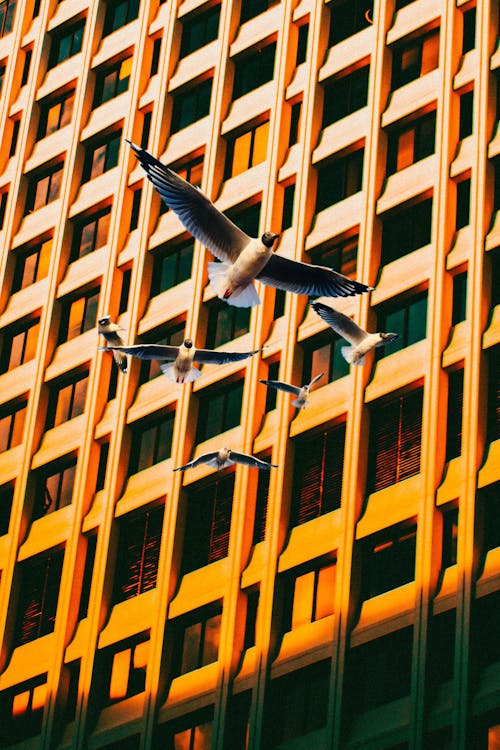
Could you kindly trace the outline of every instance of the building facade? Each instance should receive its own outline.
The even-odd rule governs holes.
[[[500,62],[498,4],[495,0],[183,0],[0,0],[0,644],[0,745],[7,748],[232,750],[500,748],[500,213]],[[399,339],[350,370],[340,353],[341,342],[300,296],[260,286],[261,304],[249,310],[227,306],[207,286],[208,252],[188,235],[149,184],[124,138],[141,145],[202,189],[247,232],[280,231],[279,253],[334,268],[376,288],[368,296],[326,301],[371,330],[397,331]],[[264,350],[245,362],[206,367],[194,385],[172,385],[154,363],[132,360],[124,376],[98,348],[97,319],[105,313],[121,324],[125,341],[179,344],[189,334],[198,346]],[[240,466],[218,473],[204,465],[183,474],[171,469],[223,444],[278,464],[267,473]],[[305,410],[297,412],[287,394],[267,391],[259,377],[303,384],[324,371]]]

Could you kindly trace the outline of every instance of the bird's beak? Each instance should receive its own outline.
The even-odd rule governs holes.
[[[398,333],[385,333],[383,336],[385,342],[388,343],[393,341],[400,337]]]

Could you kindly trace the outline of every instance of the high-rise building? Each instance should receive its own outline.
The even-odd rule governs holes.
[[[500,748],[500,212],[500,60],[498,2],[491,0],[165,0],[0,0],[0,644],[0,746],[19,750],[105,748],[117,750],[433,749],[494,750]],[[149,183],[124,138],[129,138],[199,186],[248,233],[280,232],[279,254],[328,266],[376,287],[368,296],[324,300],[369,329],[399,332],[399,339],[350,370],[340,351],[343,343],[309,306],[308,298],[259,285],[261,304],[251,309],[228,306],[207,287],[209,252],[191,238]],[[98,347],[97,319],[107,313],[124,328],[123,341],[177,343],[189,334],[198,346],[264,351],[242,362],[204,368],[193,385],[173,385],[154,363],[131,359],[125,376]],[[278,463],[269,473],[240,466],[218,472],[204,465],[183,473],[172,468],[223,445]],[[306,409],[297,413],[288,394],[265,389],[259,378],[304,384],[323,371]]]

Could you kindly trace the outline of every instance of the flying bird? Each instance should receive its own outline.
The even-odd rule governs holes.
[[[320,302],[313,302],[312,307],[319,316],[333,328],[332,329],[352,345],[345,347],[341,347],[342,354],[346,361],[354,365],[361,365],[365,364],[366,358],[366,354],[373,349],[384,345],[398,338],[399,334],[395,333],[387,333],[379,332],[370,334],[360,327],[350,318],[346,315]]]
[[[179,467],[173,469],[173,471],[184,471],[204,463],[218,470],[234,465],[236,463],[260,469],[269,470],[278,466],[262,460],[250,455],[234,451],[227,448],[221,448],[220,450],[201,455],[201,456]]]
[[[186,229],[209,250],[221,262],[209,262],[208,269],[210,284],[220,298],[237,307],[251,307],[261,302],[252,280],[257,279],[267,285],[287,291],[314,296],[346,297],[370,291],[371,287],[349,278],[329,268],[296,261],[273,253],[274,247],[279,235],[265,231],[260,238],[251,238],[222,213],[214,205],[201,191],[154,158],[150,153],[127,140],[131,146],[150,180],[166,204],[175,212]]]
[[[292,401],[292,405],[296,406],[298,409],[302,409],[307,406],[309,394],[312,387],[324,374],[323,372],[314,377],[311,382],[301,387],[296,386],[280,381],[259,379],[260,382],[271,388],[295,395],[297,398]]]
[[[98,319],[98,333],[102,335],[109,344],[115,346],[119,346],[124,344],[123,340],[118,332],[122,330],[117,324],[111,322],[111,316],[107,315]],[[127,373],[127,357],[118,350],[113,352],[113,357],[116,364],[123,373]],[[101,351],[113,348],[109,346],[110,347],[100,347]]]
[[[186,338],[181,346],[153,344],[138,344],[130,346],[115,346],[101,347],[105,349],[109,349],[123,356],[127,354],[146,360],[173,360],[172,364],[164,364],[159,367],[172,382],[185,383],[193,381],[203,375],[200,370],[192,366],[193,362],[204,364],[224,364],[243,360],[259,352],[260,350],[241,352],[218,351],[194,348],[192,339]]]

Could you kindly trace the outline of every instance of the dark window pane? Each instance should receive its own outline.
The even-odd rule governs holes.
[[[383,219],[382,242],[382,257],[380,262],[384,265],[404,256],[430,243],[431,239],[432,209],[432,199],[428,199],[402,210],[398,213]]]
[[[364,152],[363,148],[346,156],[317,167],[316,212],[321,211],[334,204],[360,191],[362,187]]]
[[[364,599],[370,598],[403,585],[415,579],[416,526],[406,527],[393,527],[363,540],[363,578],[362,587]]]
[[[233,100],[237,99],[271,80],[274,74],[274,63],[276,48],[276,43],[273,43],[235,62],[235,71],[233,89]]]
[[[173,95],[173,108],[172,113],[171,134],[176,132],[208,115],[209,111],[212,86],[212,79],[208,79],[198,84],[193,88],[177,94]]]
[[[230,474],[208,485],[192,488],[189,492],[182,562],[182,572],[186,573],[226,557],[228,552],[234,484],[234,474]]]
[[[156,587],[164,509],[163,505],[120,520],[120,535],[116,563],[116,572],[114,594],[113,599],[114,603],[120,602]]]
[[[452,320],[452,325],[458,324],[466,319],[467,295],[467,281],[468,275],[466,271],[453,276],[453,297]]]
[[[220,13],[220,5],[216,5],[208,10],[184,21],[182,25],[182,32],[180,56],[181,58],[204,46],[217,38]]]
[[[365,66],[341,78],[325,82],[324,87],[323,114],[322,127],[325,127],[366,106],[368,96],[369,66]]]
[[[50,553],[36,556],[26,561],[21,564],[21,588],[18,605],[16,630],[15,631],[15,645],[21,645],[54,631],[57,603],[64,555],[64,551],[51,551]]]

